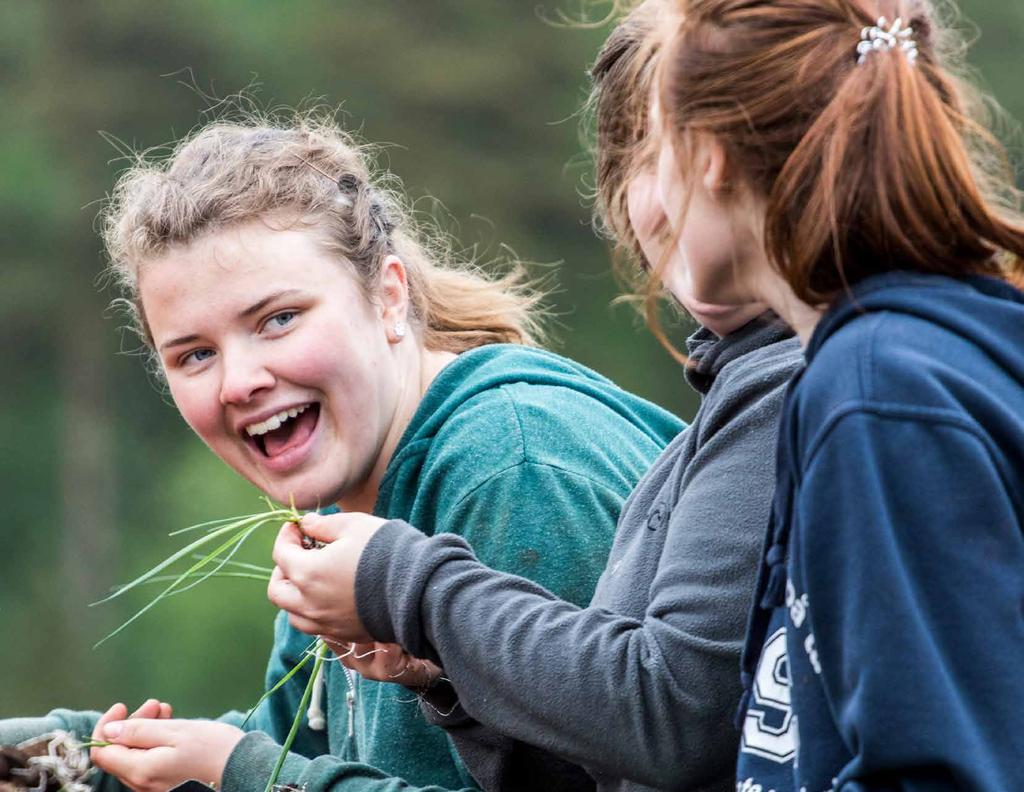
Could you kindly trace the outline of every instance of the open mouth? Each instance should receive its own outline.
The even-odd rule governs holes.
[[[285,410],[261,422],[251,424],[245,427],[248,442],[267,458],[273,458],[306,442],[312,434],[316,426],[320,410],[319,404],[315,402]]]

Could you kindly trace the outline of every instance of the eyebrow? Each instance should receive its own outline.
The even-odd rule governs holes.
[[[299,294],[301,290],[295,289],[285,289],[271,294],[253,304],[239,313],[239,318],[247,318],[259,312],[265,308],[270,304],[284,297],[289,297]]]
[[[274,302],[282,298],[297,295],[302,292],[297,289],[287,289],[272,293],[239,312],[238,318],[247,318],[259,312]],[[161,345],[158,349],[162,352],[168,349],[192,343],[199,340],[200,336],[196,334],[190,334],[172,339]]]

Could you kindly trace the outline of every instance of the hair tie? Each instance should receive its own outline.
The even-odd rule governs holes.
[[[887,52],[894,49],[902,51],[906,56],[910,64],[914,65],[918,55],[917,43],[913,38],[913,29],[909,24],[904,28],[902,18],[897,18],[890,26],[885,16],[878,18],[876,26],[863,28],[861,32],[861,40],[857,47],[858,58],[857,63],[862,65],[870,53],[877,52]]]

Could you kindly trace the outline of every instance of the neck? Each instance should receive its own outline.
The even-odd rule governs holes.
[[[457,357],[454,353],[428,350],[418,345],[409,344],[411,351],[399,364],[406,367],[407,375],[402,379],[401,389],[389,430],[378,453],[373,467],[363,483],[344,494],[337,504],[342,511],[371,513],[378,497],[380,483],[395,451],[425,393],[442,369]]]
[[[790,287],[774,269],[768,268],[763,275],[759,290],[765,301],[782,320],[796,332],[802,347],[806,347],[825,310],[810,305],[798,299]]]

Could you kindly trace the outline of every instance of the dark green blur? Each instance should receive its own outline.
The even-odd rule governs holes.
[[[0,369],[2,537],[0,568],[0,717],[43,713],[53,707],[102,708],[119,699],[132,705],[151,695],[170,701],[181,715],[211,715],[255,702],[260,690],[273,613],[260,582],[221,580],[172,599],[96,651],[90,647],[145,601],[140,597],[89,609],[114,583],[127,581],[180,545],[165,534],[190,523],[262,509],[255,493],[194,438],[134,350],[139,346],[106,308],[115,295],[97,279],[104,265],[94,217],[119,168],[118,151],[98,133],[107,132],[137,149],[164,144],[201,122],[207,95],[225,96],[259,82],[256,98],[264,106],[323,103],[342,107],[348,124],[369,141],[387,144],[384,160],[416,199],[431,195],[442,201],[461,244],[494,257],[507,248],[554,279],[555,348],[689,418],[696,406],[676,363],[653,341],[629,307],[609,305],[617,293],[607,247],[591,231],[588,169],[576,115],[586,91],[586,70],[608,30],[550,25],[560,10],[577,16],[581,0],[429,0],[171,1],[0,0],[0,222],[4,257],[0,272]],[[1014,117],[1024,118],[1020,57],[1024,36],[1024,5],[1014,0],[966,0],[963,11],[983,31],[972,55],[985,83]],[[271,534],[247,556],[267,559]]]

